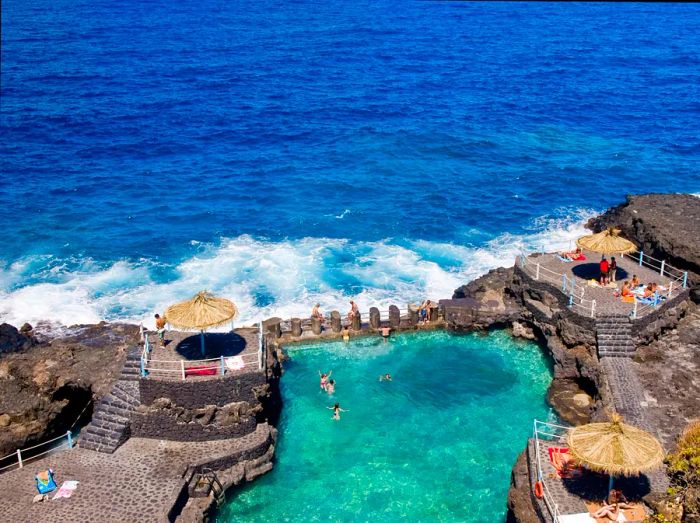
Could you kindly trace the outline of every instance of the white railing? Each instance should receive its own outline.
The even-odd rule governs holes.
[[[525,254],[520,254],[516,260],[521,269],[536,280],[547,282],[561,288],[563,293],[567,296],[569,300],[568,304],[571,309],[583,315],[591,317],[595,317],[596,311],[596,300],[585,298],[585,286],[577,284],[575,278],[569,277],[565,274],[556,272],[528,258]]]
[[[264,346],[262,342],[262,324],[260,324],[260,340],[258,350],[254,353],[241,354],[227,357],[222,355],[216,358],[193,360],[159,360],[151,358],[152,348],[147,331],[142,331],[143,347],[140,359],[140,377],[155,376],[176,376],[184,381],[189,376],[195,376],[197,371],[217,371],[205,375],[224,375],[228,372],[239,371],[248,366],[254,366],[260,371],[263,367]],[[230,369],[228,364],[229,358],[238,358],[245,365],[240,369]]]
[[[10,462],[0,468],[0,473],[13,468],[22,468],[27,463],[50,453],[66,448],[72,448],[74,444],[72,432],[68,431],[64,434],[52,439],[27,448],[15,450],[16,452],[0,458],[0,463]],[[50,446],[47,450],[40,452],[29,452],[45,446]]]
[[[635,261],[641,266],[645,266],[655,271],[658,271],[660,275],[668,278],[683,288],[686,288],[688,284],[687,277],[687,271],[683,271],[667,264],[665,260],[659,260],[650,256],[642,251],[638,253],[623,255]]]
[[[547,441],[555,441],[561,443],[564,439],[564,435],[562,432],[568,430],[568,427],[551,423],[538,421],[535,418],[533,426],[533,435],[536,458],[537,474],[537,480],[542,484],[543,490],[543,494],[542,498],[549,512],[554,523],[559,523],[560,510],[545,480],[542,470],[542,458],[539,445],[540,439]]]

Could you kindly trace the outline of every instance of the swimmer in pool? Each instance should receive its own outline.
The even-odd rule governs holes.
[[[391,374],[387,373],[383,375],[382,374],[379,378],[379,381],[392,381],[392,379]]]
[[[382,327],[380,330],[382,336],[385,342],[387,341],[390,335],[392,329],[390,328],[392,327]]]
[[[332,380],[329,380],[326,386],[326,390],[329,395],[333,394],[335,391],[335,381],[331,379]]]
[[[332,369],[328,374],[322,373],[319,370],[320,382],[320,388],[325,391],[330,377],[332,373]]]
[[[328,409],[333,410],[334,413],[332,417],[333,420],[340,420],[340,412],[348,412],[347,410],[340,408],[339,403],[334,403],[336,404],[332,407],[327,407]]]

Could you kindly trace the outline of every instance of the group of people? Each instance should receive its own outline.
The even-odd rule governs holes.
[[[320,387],[321,391],[324,391],[330,395],[334,394],[335,390],[335,381],[331,377],[333,371],[332,370],[327,373],[319,371],[318,372],[320,379]],[[333,411],[332,419],[336,421],[340,419],[340,413],[349,411],[341,408],[338,401],[332,406],[326,408]],[[392,381],[392,377],[390,373],[386,373],[379,376],[379,381]]]
[[[599,281],[600,285],[605,286],[609,283],[616,283],[616,274],[618,267],[615,257],[611,257],[609,262],[603,254],[600,264],[600,276]]]
[[[642,284],[636,274],[633,276],[632,280],[628,280],[624,281],[620,293],[623,298],[628,297],[653,298],[658,296],[659,288],[658,284],[655,282],[651,282],[646,285]]]

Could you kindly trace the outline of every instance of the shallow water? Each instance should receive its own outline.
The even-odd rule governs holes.
[[[276,464],[271,472],[232,495],[219,516],[218,522],[321,521],[388,521],[503,522],[511,468],[532,429],[532,418],[546,419],[550,411],[543,400],[552,375],[539,348],[533,343],[511,338],[506,331],[483,334],[456,335],[444,332],[402,334],[388,342],[375,338],[290,348],[281,387],[284,402]],[[333,396],[319,391],[318,370],[331,371],[338,385]],[[338,422],[331,419],[334,401],[347,410]],[[379,382],[378,376],[390,371],[392,382]]]
[[[394,1],[320,2],[308,0],[161,2],[89,0],[7,0],[2,3],[0,147],[0,322],[49,320],[67,324],[105,320],[153,321],[153,312],[205,288],[236,300],[246,323],[262,317],[306,314],[316,299],[326,308],[343,307],[351,297],[363,308],[448,296],[457,285],[496,266],[510,264],[520,249],[567,248],[590,213],[620,202],[627,193],[654,191],[700,192],[699,6],[695,4],[404,2],[398,10]]]

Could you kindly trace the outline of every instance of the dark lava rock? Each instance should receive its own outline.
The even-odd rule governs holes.
[[[547,396],[548,402],[556,411],[561,419],[574,426],[582,425],[590,422],[592,411],[595,405],[595,400],[588,395],[579,385],[576,380],[570,379],[554,379],[550,385]]]
[[[587,225],[597,233],[611,226],[621,229],[622,235],[636,243],[645,253],[661,260],[665,259],[673,266],[689,272],[695,286],[700,285],[700,198],[685,194],[649,194],[627,197],[626,203],[610,209],[603,214],[589,221]]]
[[[82,326],[71,329],[67,335],[40,343],[9,325],[0,325],[0,342],[5,350],[0,351],[0,417],[5,425],[0,432],[0,455],[6,455],[16,450],[48,439],[66,431],[91,399],[97,400],[108,392],[112,384],[118,377],[126,357],[127,350],[139,342],[138,326],[118,324]]]
[[[0,354],[19,351],[27,349],[36,344],[36,340],[28,334],[31,329],[31,325],[26,331],[25,328],[28,324],[22,327],[23,330],[19,331],[13,326],[6,323],[0,324]]]
[[[534,508],[530,490],[530,486],[526,451],[522,451],[518,457],[511,474],[511,484],[508,495],[507,504],[508,511],[507,516],[507,523],[541,523],[541,519]]]

